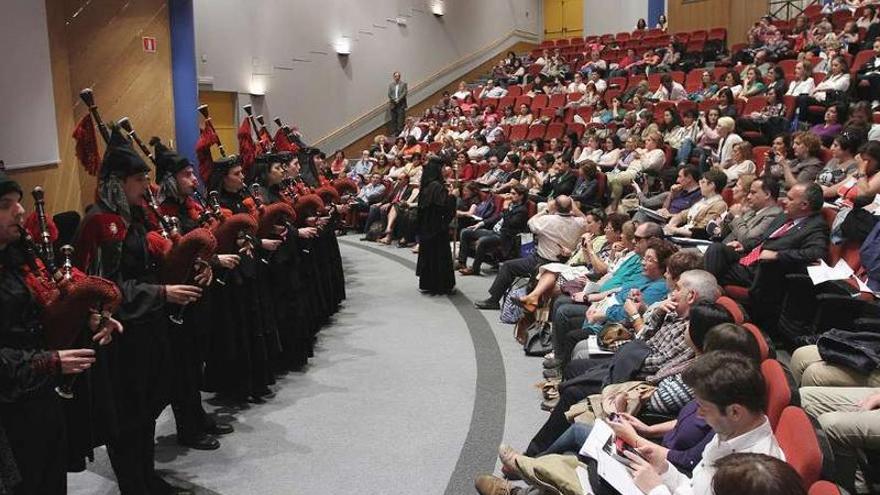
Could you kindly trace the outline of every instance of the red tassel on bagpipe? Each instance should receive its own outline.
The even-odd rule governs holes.
[[[171,249],[174,243],[169,239],[164,237],[157,231],[151,231],[146,234],[146,239],[148,252],[154,259],[163,259]]]
[[[357,184],[350,179],[346,178],[342,178],[332,181],[332,187],[341,195],[357,195],[359,188]]]
[[[316,194],[306,194],[298,197],[295,204],[295,210],[298,218],[305,220],[310,217],[317,216],[325,207],[324,202],[320,196]]]
[[[39,223],[39,219],[36,212],[32,212],[24,221],[23,226],[31,237],[34,239],[42,239],[41,229]],[[47,215],[46,222],[50,238],[49,240],[53,243],[58,239],[59,231],[53,219]]]
[[[295,154],[299,152],[299,146],[293,143],[288,139],[286,134],[283,129],[280,128],[276,131],[274,139],[275,147],[277,151],[287,151]]]
[[[204,182],[207,182],[213,167],[213,161],[210,150],[212,145],[220,145],[220,140],[210,120],[206,120],[205,125],[196,144],[196,153],[198,160],[199,172]]]
[[[95,128],[91,113],[87,113],[77,125],[72,135],[76,142],[75,152],[78,160],[89,175],[95,176],[100,168],[101,163],[101,159],[98,147]]]
[[[247,175],[255,160],[256,154],[256,146],[253,139],[251,126],[249,118],[245,117],[238,128],[237,135],[239,143],[239,155],[244,173]]]

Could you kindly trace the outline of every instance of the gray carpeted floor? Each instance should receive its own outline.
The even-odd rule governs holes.
[[[305,372],[287,375],[277,386],[278,396],[268,404],[239,410],[219,409],[215,411],[233,423],[237,432],[222,438],[222,448],[211,453],[177,448],[170,409],[159,419],[157,465],[176,484],[189,486],[201,494],[340,494],[360,492],[390,494],[448,494],[473,493],[473,476],[496,468],[495,450],[501,441],[522,449],[547,416],[539,408],[539,391],[532,386],[539,378],[540,360],[526,357],[513,339],[511,326],[498,323],[498,311],[478,312],[470,303],[485,296],[491,277],[459,277],[458,294],[447,298],[420,295],[412,267],[417,256],[406,250],[358,242],[354,236],[340,238],[349,297],[330,325],[321,331],[315,357]],[[106,453],[102,449],[88,471],[70,476],[71,494],[117,494]]]

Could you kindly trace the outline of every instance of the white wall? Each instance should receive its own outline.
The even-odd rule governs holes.
[[[0,60],[4,69],[0,82],[0,107],[13,111],[14,117],[0,128],[0,158],[8,169],[24,168],[59,163],[58,137],[56,131],[56,119],[45,3],[41,1],[25,0],[14,0],[3,3],[3,19],[0,23],[0,46],[4,47]]]
[[[255,98],[255,106],[268,117],[277,115],[298,125],[308,141],[330,149],[344,145],[376,127],[384,120],[387,87],[393,70],[400,70],[409,85],[412,105],[503,49],[520,40],[534,41],[543,28],[540,24],[540,0],[444,0],[445,14],[440,19],[430,13],[430,0],[195,0],[196,47],[200,82],[204,88],[243,93],[254,92],[265,86],[265,98]],[[351,55],[346,58],[335,55],[333,42],[344,35],[351,43]],[[399,26],[387,19],[406,15],[407,26]],[[213,78],[211,85],[205,85],[206,78]]]
[[[648,19],[648,0],[617,0],[613,1],[605,0],[584,0],[584,36],[633,31],[639,18]]]

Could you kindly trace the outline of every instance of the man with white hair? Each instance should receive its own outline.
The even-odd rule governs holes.
[[[633,371],[625,379],[649,379],[655,375],[662,374],[694,357],[695,353],[685,337],[688,328],[690,308],[699,301],[715,301],[722,292],[713,274],[702,270],[690,270],[683,273],[666,300],[656,304],[643,316],[635,314],[632,318],[633,327],[637,330],[637,341],[623,345],[612,358],[600,362],[590,359],[572,361],[565,369],[564,380],[559,387],[559,401],[547,421],[532,440],[525,454],[532,457],[544,451],[570,426],[565,414],[570,407],[591,395],[601,393],[604,383],[611,375],[608,370],[615,368],[615,375],[620,373],[622,366]],[[640,354],[645,357],[637,363]]]

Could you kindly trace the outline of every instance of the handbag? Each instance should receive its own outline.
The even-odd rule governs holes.
[[[542,357],[553,350],[552,343],[552,332],[550,322],[538,320],[534,322],[527,328],[525,341],[523,345],[524,353],[528,356],[535,356]]]
[[[605,325],[597,335],[597,339],[600,349],[608,351],[616,349],[625,343],[631,341],[634,337],[633,333],[628,329],[619,323],[611,323]]]
[[[527,291],[527,286],[522,286],[513,288],[504,294],[500,307],[500,322],[508,324],[515,324],[523,317],[524,313],[523,307],[519,302],[520,298],[526,295]]]

